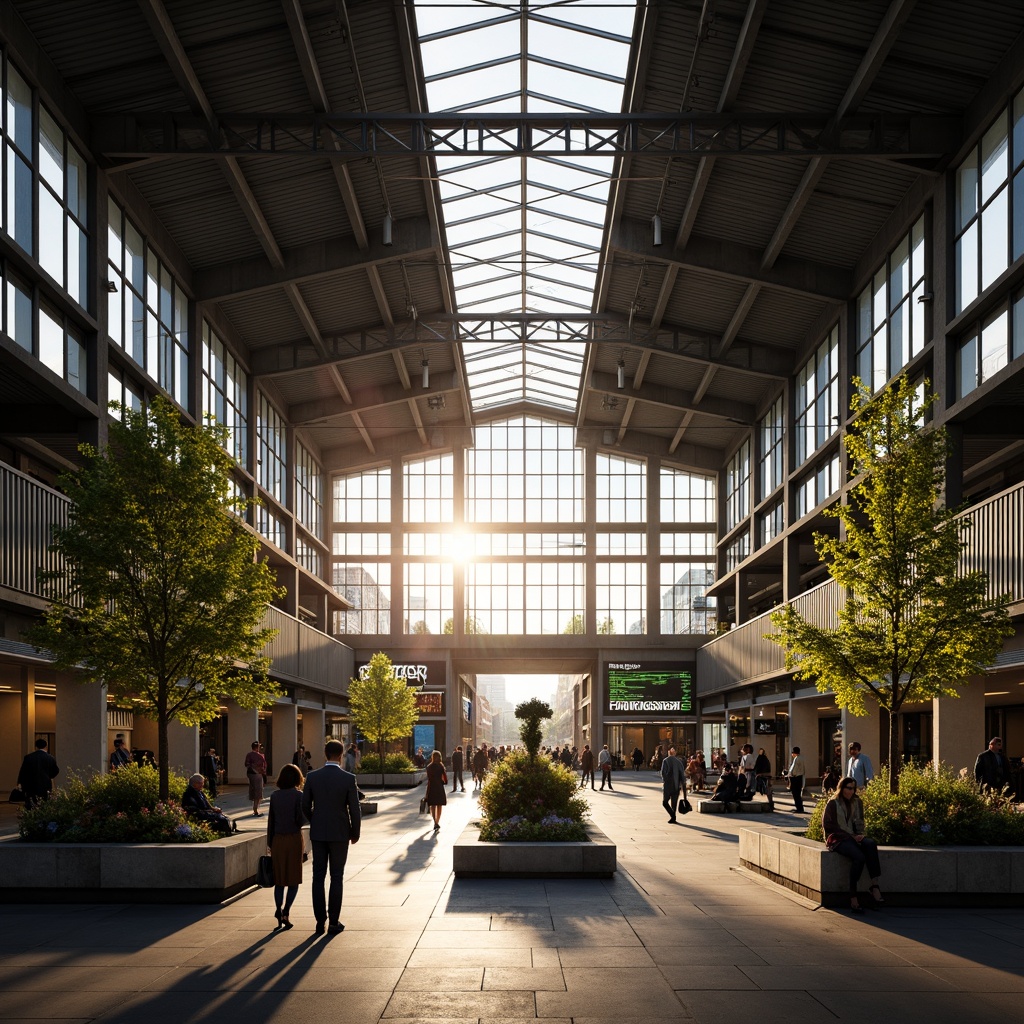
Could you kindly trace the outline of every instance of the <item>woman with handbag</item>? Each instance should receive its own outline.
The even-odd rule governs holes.
[[[275,916],[279,928],[290,929],[289,913],[302,880],[303,848],[302,826],[306,822],[302,810],[302,787],[304,780],[302,773],[294,764],[289,763],[283,766],[276,781],[276,791],[270,797],[267,828],[267,847],[272,859],[274,882]]]
[[[877,842],[864,834],[865,829],[863,807],[860,799],[857,795],[857,783],[852,777],[844,777],[840,781],[834,797],[827,802],[822,820],[828,850],[847,858],[850,862],[849,888],[850,910],[855,913],[865,913],[858,900],[858,883],[863,870],[866,865],[870,878],[870,891],[876,904],[884,903],[879,885],[879,878],[881,873]]]
[[[440,820],[443,806],[447,803],[446,795],[447,775],[444,768],[440,752],[434,749],[426,768],[426,774],[427,778],[425,798],[429,807],[432,818],[434,822],[433,831],[437,832],[440,828]]]

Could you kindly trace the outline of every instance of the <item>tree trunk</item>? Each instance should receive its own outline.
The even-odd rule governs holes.
[[[157,754],[160,798],[164,803],[169,802],[169,753],[168,730],[168,719],[165,712],[161,711],[158,714],[158,749]]]
[[[896,712],[887,712],[889,719],[889,760],[888,769],[890,794],[898,794],[899,786],[899,774],[900,768],[898,744],[898,716]]]

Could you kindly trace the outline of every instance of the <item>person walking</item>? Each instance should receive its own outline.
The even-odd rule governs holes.
[[[489,767],[489,761],[486,746],[486,744],[482,744],[473,755],[472,764],[474,787],[475,791],[481,789]]]
[[[426,800],[434,823],[433,832],[439,831],[442,809],[447,803],[446,793],[447,777],[439,750],[433,750],[426,766]]]
[[[612,759],[609,751],[608,744],[604,744],[598,756],[598,766],[602,772],[602,784],[600,788],[603,792],[607,782],[608,791],[613,791],[611,780]]]
[[[248,797],[252,802],[254,816],[263,816],[259,809],[262,799],[267,770],[267,762],[260,749],[261,744],[257,741],[252,741],[250,752],[246,755],[244,763],[249,789]]]
[[[643,764],[645,759],[643,751],[638,746],[633,749],[631,757],[634,772],[639,772],[641,767]]]
[[[677,823],[677,806],[681,794],[686,797],[685,767],[682,762],[676,755],[676,750],[675,746],[670,746],[666,757],[662,760],[661,773],[663,784],[663,804],[669,816],[669,823]]]
[[[595,758],[589,744],[585,744],[581,759],[582,776],[581,779],[581,788],[585,788],[588,775],[590,780],[592,790],[596,789],[595,782]]]
[[[849,756],[845,774],[855,780],[858,786],[858,790],[863,790],[869,781],[874,777],[873,766],[869,757],[861,752],[861,744],[857,742],[850,742],[848,749]]]
[[[200,760],[200,771],[206,779],[206,784],[209,791],[209,795],[211,799],[216,799],[218,795],[218,788],[219,764],[215,748],[211,746],[206,753]]]
[[[298,748],[294,753],[291,763],[302,771],[305,764],[305,749],[303,744],[300,744]]]
[[[793,799],[796,813],[804,813],[803,798],[803,791],[806,772],[804,761],[800,754],[800,747],[794,746],[792,750],[792,759],[788,771],[790,789]]]
[[[755,768],[756,760],[753,746],[748,743],[742,746],[740,750],[739,771],[745,778],[745,788],[752,794],[755,789]]]
[[[451,760],[452,778],[452,790],[453,794],[457,788],[464,792],[464,755],[462,745],[457,745],[452,754]]]
[[[343,896],[343,877],[349,846],[359,842],[361,818],[355,777],[340,766],[345,744],[332,738],[325,746],[325,765],[307,775],[302,797],[302,812],[310,822],[310,835],[313,851],[312,895],[316,935],[337,934],[345,929],[339,918]],[[331,877],[329,893],[325,900],[325,886],[328,869]]]
[[[275,917],[279,928],[291,929],[290,912],[302,881],[303,847],[302,828],[305,822],[302,810],[302,789],[305,777],[294,762],[282,767],[276,781],[276,791],[270,796],[267,827],[267,851],[271,855],[274,878]]]
[[[359,752],[356,743],[350,743],[345,752],[343,765],[345,770],[353,774],[356,773],[359,763]]]
[[[975,778],[982,792],[987,790],[996,793],[1001,793],[1004,788],[1011,785],[1011,779],[1008,758],[1002,753],[1002,741],[1000,737],[993,737],[990,741],[987,749],[978,755],[974,770]]]
[[[858,897],[858,883],[865,865],[870,877],[870,891],[876,904],[884,903],[879,884],[881,873],[877,842],[865,835],[863,807],[860,799],[857,795],[857,781],[848,776],[840,780],[835,796],[828,801],[823,812],[822,823],[828,849],[850,860],[849,887],[850,910],[855,913],[864,913]]]
[[[771,787],[770,784],[772,772],[772,767],[771,762],[766,753],[765,748],[759,748],[758,754],[754,763],[754,771],[756,783],[756,791],[763,795],[769,795]]]
[[[17,786],[25,793],[25,808],[31,808],[48,799],[53,787],[53,780],[59,773],[59,768],[55,759],[47,750],[48,744],[46,739],[40,737],[35,740],[35,749],[24,757],[17,778]]]

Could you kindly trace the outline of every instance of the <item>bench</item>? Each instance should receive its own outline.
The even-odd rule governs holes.
[[[773,813],[775,806],[762,797],[757,797],[752,800],[746,800],[739,802],[739,809],[729,812],[738,814],[763,813]],[[700,814],[722,814],[726,813],[724,804],[720,801],[713,801],[709,799],[697,800],[697,809]],[[732,802],[734,807],[736,802]]]

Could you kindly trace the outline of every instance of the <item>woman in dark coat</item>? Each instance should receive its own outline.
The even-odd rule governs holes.
[[[426,799],[434,824],[433,828],[436,833],[440,828],[440,820],[443,806],[447,804],[446,791],[447,777],[439,751],[434,750],[426,767]]]
[[[293,764],[285,764],[276,781],[277,790],[270,797],[267,830],[267,847],[272,859],[274,877],[275,917],[280,928],[291,929],[289,913],[302,880],[303,848],[302,827],[305,821],[301,807],[302,799],[301,789],[304,781],[301,771]],[[285,901],[285,886],[288,895]]]

